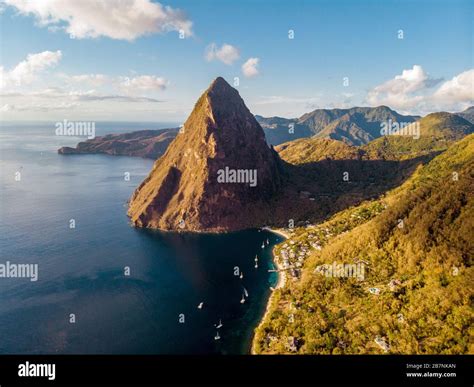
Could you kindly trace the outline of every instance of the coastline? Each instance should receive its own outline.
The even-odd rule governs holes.
[[[267,302],[266,305],[265,311],[258,324],[255,328],[253,334],[251,345],[250,354],[252,355],[256,355],[254,347],[255,345],[255,333],[261,326],[264,322],[268,316],[270,312],[270,308],[273,300],[275,291],[284,287],[286,283],[286,272],[282,268],[275,256],[273,250],[276,245],[272,248],[272,256],[273,264],[277,272],[278,280],[277,278],[277,283],[273,290],[272,290]],[[282,237],[286,240],[291,236],[281,229],[274,229],[266,228],[266,230]]]

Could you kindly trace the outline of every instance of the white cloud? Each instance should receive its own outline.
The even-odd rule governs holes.
[[[0,99],[4,101],[8,100],[8,103],[0,105],[0,112],[4,114],[9,113],[44,113],[58,111],[66,111],[69,113],[73,111],[80,112],[85,112],[92,108],[109,110],[111,107],[115,112],[123,110],[122,103],[126,103],[128,111],[137,110],[137,107],[142,105],[149,106],[163,101],[152,98],[115,94],[106,94],[95,91],[97,90],[79,91],[69,91],[58,88],[50,88],[36,91],[23,93],[23,92],[0,93]],[[134,108],[129,104],[134,103]]]
[[[379,87],[382,90],[393,93],[407,93],[416,91],[424,87],[425,83],[428,79],[428,76],[424,70],[420,65],[414,65],[412,69],[403,70],[401,75],[397,75],[394,79],[387,82],[383,85]]]
[[[259,58],[249,58],[242,66],[242,71],[244,75],[245,76],[250,78],[251,77],[257,76],[259,73],[258,67],[259,65]]]
[[[67,91],[60,88],[48,88],[46,89],[24,93],[20,92],[0,93],[0,98],[8,98],[10,99],[23,98],[31,100],[57,100],[84,101],[84,102],[91,101],[105,101],[107,100],[121,102],[163,102],[154,98],[115,94],[107,94],[98,92],[93,89],[85,91],[80,91],[76,90],[72,91]]]
[[[230,65],[240,58],[239,50],[235,47],[229,44],[223,44],[219,49],[215,43],[211,43],[206,49],[206,59],[209,61],[215,60],[219,60],[225,64]]]
[[[440,102],[446,105],[459,105],[467,107],[474,104],[474,69],[470,69],[462,73],[443,83],[436,91],[433,96],[433,101]]]
[[[7,79],[7,74],[5,71],[3,66],[0,66],[0,90],[1,90],[7,87],[8,80]]]
[[[16,91],[24,91],[21,86],[30,85],[33,81],[40,80],[47,83],[47,88],[40,91],[44,96],[46,92],[51,95],[55,95],[58,89],[56,80],[61,82],[61,87],[67,87],[73,90],[78,88],[90,87],[97,88],[106,87],[112,89],[119,90],[128,94],[136,94],[142,92],[151,92],[164,90],[169,83],[166,79],[153,75],[139,75],[132,77],[112,77],[102,74],[88,74],[70,75],[62,73],[56,73],[54,78],[42,79],[40,76],[45,70],[54,66],[58,63],[62,56],[61,51],[44,51],[44,52],[33,54],[29,54],[26,59],[22,61],[9,71],[0,66],[0,90],[3,90],[4,96],[8,95],[13,96]],[[28,95],[35,95],[37,92],[30,90]]]
[[[0,111],[5,112],[15,112],[13,111],[22,112],[40,112],[61,111],[65,110],[68,111],[72,110],[81,105],[77,103],[71,103],[61,102],[59,103],[22,103],[18,105],[10,105],[8,104],[1,107]]]
[[[61,51],[44,51],[44,52],[33,54],[29,54],[26,59],[17,64],[12,70],[7,71],[2,67],[0,67],[0,88],[5,88],[11,86],[20,86],[30,84],[37,78],[38,74],[47,69],[56,65],[60,60],[62,56]]]
[[[402,74],[374,88],[368,92],[366,100],[370,105],[387,105],[392,108],[400,110],[400,112],[405,113],[425,114],[430,112],[443,110],[448,111],[460,111],[473,104],[474,98],[474,69],[471,69],[455,76],[450,80],[444,82],[433,92],[431,88],[442,80],[430,78],[420,65],[415,65],[412,69],[404,70]]]
[[[151,92],[165,90],[169,83],[165,78],[152,75],[137,75],[133,77],[124,76],[112,77],[102,74],[82,74],[76,75],[58,74],[59,78],[67,82],[65,83],[71,87],[84,86],[89,86],[95,88],[99,88],[103,86],[109,86],[113,88],[129,94],[135,94],[139,92]]]
[[[387,105],[396,109],[409,109],[418,103],[423,100],[423,96],[417,96],[412,94],[427,87],[430,78],[420,65],[414,65],[412,69],[403,70],[401,74],[392,79],[381,84],[370,90],[367,96],[368,103],[372,105]]]
[[[119,86],[121,90],[127,93],[144,92],[150,92],[154,91],[163,90],[168,86],[168,82],[165,78],[149,75],[143,75],[131,78],[127,77],[121,77],[120,80]]]
[[[63,78],[70,83],[74,83],[83,85],[85,84],[94,87],[99,87],[105,85],[109,81],[109,77],[103,74],[82,74],[70,76],[63,74],[62,77]]]
[[[103,74],[84,74],[70,75],[63,73],[55,73],[42,76],[45,71],[56,64],[61,59],[61,52],[46,51],[42,53],[29,55],[26,59],[10,69],[0,68],[0,113],[3,119],[7,120],[42,119],[54,120],[59,119],[66,114],[71,117],[82,119],[89,116],[93,119],[117,119],[117,117],[131,119],[147,117],[157,119],[157,112],[164,109],[157,109],[157,104],[166,101],[155,98],[155,92],[161,91],[166,88],[169,83],[166,79],[153,75],[145,75],[135,74],[131,77],[119,76],[110,76]]]
[[[7,112],[15,110],[15,106],[9,104],[5,104],[0,107],[0,112]]]
[[[95,38],[103,36],[115,39],[131,41],[141,36],[157,33],[163,33],[182,30],[187,37],[192,36],[192,23],[182,11],[147,0],[42,0],[38,1],[26,0],[4,0],[6,4],[16,8],[22,14],[35,16],[40,26],[46,26],[52,31],[62,28],[72,37],[80,39],[85,38]]]

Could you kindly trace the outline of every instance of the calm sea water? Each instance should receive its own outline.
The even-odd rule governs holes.
[[[199,353],[244,353],[248,351],[253,331],[264,310],[271,286],[276,282],[276,276],[267,271],[271,266],[271,247],[282,239],[278,236],[256,230],[217,235],[163,233],[131,228],[126,215],[126,203],[133,191],[149,172],[154,161],[137,158],[90,155],[63,156],[57,154],[58,147],[74,145],[83,138],[54,136],[54,125],[12,125],[3,123],[0,129],[0,262],[39,264],[39,277],[37,283],[26,279],[0,278],[0,353],[104,353],[111,354],[144,353],[192,354]],[[178,126],[174,124],[160,125],[99,123],[96,128],[97,134],[124,132],[139,129]],[[220,340],[214,340],[217,330],[214,325],[221,319],[223,326],[219,330]],[[244,272],[242,280],[234,275],[236,265]],[[256,253],[260,257],[258,270],[253,267]],[[245,288],[249,295],[244,304],[240,303]],[[262,250],[262,242],[268,238],[271,243]],[[21,172],[21,181],[15,181],[15,172]],[[124,276],[124,267],[130,267],[130,276]],[[76,228],[70,229],[70,219],[75,219]],[[70,323],[70,314],[75,314],[76,323]],[[130,172],[130,182],[123,179],[126,172]],[[180,323],[180,314],[184,315],[184,323]],[[203,309],[196,308],[203,301]]]

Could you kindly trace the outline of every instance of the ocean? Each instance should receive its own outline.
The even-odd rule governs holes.
[[[54,123],[34,124],[13,124],[3,122],[0,127],[0,265],[37,265],[37,279],[0,276],[0,354],[243,354],[249,351],[253,331],[263,314],[271,289],[277,280],[276,274],[267,272],[272,267],[271,248],[283,238],[267,231],[251,230],[225,234],[179,234],[137,229],[130,226],[126,213],[128,198],[152,168],[153,160],[102,155],[58,155],[56,150],[62,146],[74,146],[85,138],[56,136]],[[175,124],[96,123],[96,135],[179,126]],[[258,254],[258,268],[253,267]],[[243,271],[243,278],[235,274]],[[220,320],[223,326],[217,329]]]

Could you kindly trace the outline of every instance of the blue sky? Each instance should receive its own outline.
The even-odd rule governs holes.
[[[65,118],[91,120],[183,121],[190,112],[194,103],[214,77],[223,76],[232,84],[235,77],[239,77],[238,90],[254,114],[294,117],[318,108],[385,104],[401,112],[423,114],[437,110],[459,111],[473,103],[474,62],[473,45],[473,2],[468,0],[422,1],[361,1],[193,0],[153,2],[149,0],[128,0],[128,9],[117,5],[115,14],[110,10],[101,12],[101,1],[43,0],[43,5],[32,5],[24,0],[5,0],[0,16],[1,30],[0,60],[2,79],[0,104],[2,120],[56,120]],[[185,39],[179,39],[179,29],[185,32]],[[288,30],[294,30],[294,40],[288,37]],[[246,72],[241,68],[252,57]],[[403,39],[399,39],[399,30],[403,30]],[[109,9],[116,1],[108,0]],[[78,34],[71,39],[70,31]],[[171,8],[157,8],[160,4]]]

